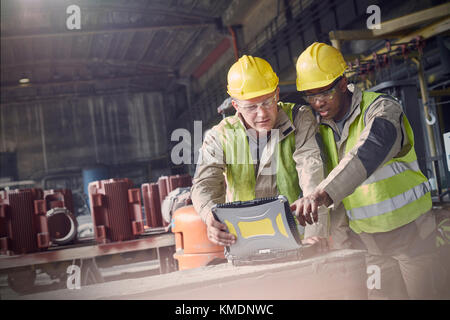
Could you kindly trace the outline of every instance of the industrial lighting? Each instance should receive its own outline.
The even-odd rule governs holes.
[[[30,83],[30,79],[28,78],[21,78],[19,81],[20,84],[26,84]]]

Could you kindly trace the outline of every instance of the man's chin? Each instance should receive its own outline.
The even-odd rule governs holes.
[[[270,126],[258,126],[254,129],[257,131],[259,132],[257,133],[264,133],[262,134],[269,132],[271,132],[269,131],[273,128]]]

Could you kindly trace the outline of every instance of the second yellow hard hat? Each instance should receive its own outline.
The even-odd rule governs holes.
[[[344,72],[348,67],[340,51],[335,48],[324,43],[315,42],[306,49],[298,58],[296,66],[297,75],[296,84],[298,91],[302,91],[320,88],[329,85],[340,76],[342,76]]]
[[[244,55],[237,62],[233,64],[228,73],[228,78],[227,92],[232,97],[239,100],[245,100],[250,99],[270,93],[275,91],[278,85],[279,79],[268,62],[261,58]]]

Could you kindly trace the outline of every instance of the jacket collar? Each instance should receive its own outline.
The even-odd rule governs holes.
[[[278,108],[277,117],[274,126],[272,130],[276,129],[279,130],[279,137],[280,141],[293,132],[295,132],[295,128],[289,117],[279,105],[278,104]],[[230,124],[234,124],[238,121],[240,121],[243,127],[246,128],[244,123],[244,119],[240,113],[236,111],[235,115],[230,119]]]

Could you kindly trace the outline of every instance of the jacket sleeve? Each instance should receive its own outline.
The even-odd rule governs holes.
[[[202,147],[199,151],[199,158],[195,173],[191,190],[191,197],[195,209],[204,222],[213,205],[219,203],[224,203],[226,198],[226,188],[224,172],[225,172],[225,165],[223,159],[223,150],[219,138],[218,133],[214,128],[206,134]]]
[[[356,144],[340,161],[338,165],[332,170],[328,176],[318,187],[326,191],[333,201],[334,208],[346,197],[352,193],[360,185],[378,168],[394,157],[406,154],[410,150],[411,145],[408,139],[403,126],[402,121],[403,113],[400,105],[391,99],[382,98],[377,102],[370,106],[365,115],[365,121],[366,125],[361,134]]]
[[[321,145],[321,139],[318,133],[318,124],[310,108],[306,106],[302,106],[299,110],[294,120],[294,125],[296,129],[295,138],[296,149],[293,156],[296,163],[296,167],[299,179],[299,183],[304,196],[312,193],[324,178],[324,168]],[[321,207],[319,210],[319,219],[317,225],[306,225],[304,238],[315,236],[328,237],[328,208]]]

